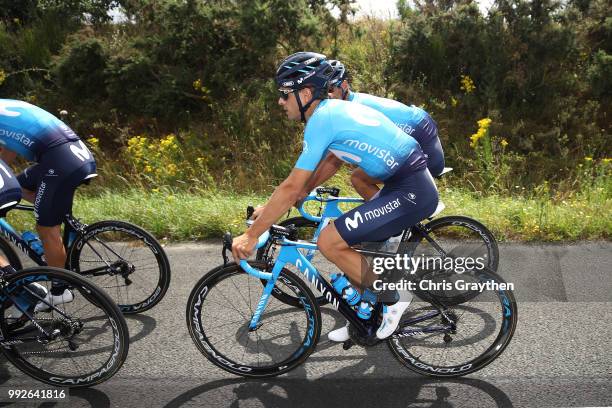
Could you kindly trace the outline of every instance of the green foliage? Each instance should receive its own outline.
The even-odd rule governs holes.
[[[612,19],[609,14],[609,0],[574,0],[563,4],[550,0],[498,0],[488,15],[482,15],[474,1],[398,1],[400,20],[386,21],[369,18],[350,22],[354,0],[228,0],[206,1],[184,0],[30,0],[18,2],[0,1],[0,89],[1,96],[25,99],[53,112],[68,109],[67,122],[85,138],[99,140],[98,159],[105,184],[114,188],[136,185],[144,188],[229,189],[266,192],[287,175],[300,152],[301,124],[287,122],[277,104],[277,95],[272,79],[277,62],[286,54],[305,49],[318,50],[343,61],[349,69],[355,90],[398,99],[405,103],[424,106],[438,122],[448,165],[456,169],[456,181],[478,194],[514,194],[516,185],[530,193],[547,181],[549,190],[566,192],[584,183],[575,170],[589,156],[597,163],[612,156],[611,91]],[[476,146],[469,146],[474,122],[482,118],[493,119],[487,134]],[[179,149],[170,155],[157,157],[158,148],[172,134]],[[130,140],[142,137],[145,154],[137,159],[129,152]],[[126,18],[111,23],[107,11],[118,4]],[[332,18],[328,6],[340,10],[340,19]]]

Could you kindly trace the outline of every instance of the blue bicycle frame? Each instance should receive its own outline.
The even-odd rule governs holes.
[[[309,260],[299,249],[304,249],[309,253],[313,253],[318,249],[316,244],[303,241],[292,241],[285,238],[280,241],[281,249],[271,272],[265,272],[252,267],[246,260],[241,260],[240,265],[245,272],[259,279],[267,281],[256,309],[249,323],[249,331],[258,329],[260,318],[267,305],[281,271],[286,264],[293,264],[318,291],[324,295],[328,302],[344,316],[357,331],[359,335],[366,337],[373,336],[377,328],[377,323],[376,319],[363,320],[357,316],[357,312],[347,303],[320,274],[318,270],[313,266]],[[405,326],[434,318],[442,314],[442,305],[431,302],[439,309],[405,321],[401,323],[402,330],[397,335],[403,337],[407,337],[425,333],[440,332],[447,332],[455,329],[453,324],[436,325],[417,329],[411,329]],[[256,248],[258,249],[264,246],[270,237],[270,233],[266,232],[259,239]],[[382,304],[378,303],[373,312],[373,316],[378,316],[382,308]]]

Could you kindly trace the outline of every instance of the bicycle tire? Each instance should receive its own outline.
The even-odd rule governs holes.
[[[112,220],[107,220],[94,223],[86,227],[83,233],[79,234],[69,249],[69,269],[81,274],[87,271],[81,266],[86,262],[104,265],[104,261],[113,262],[119,262],[121,267],[129,268],[131,271],[128,276],[130,280],[142,288],[142,294],[136,302],[129,299],[123,299],[123,291],[129,297],[129,288],[131,284],[124,277],[122,285],[118,274],[112,275],[108,274],[102,275],[99,284],[102,288],[111,289],[109,293],[124,314],[131,314],[140,313],[150,309],[161,301],[169,288],[171,276],[170,264],[164,250],[156,239],[144,229],[128,222]],[[144,266],[138,267],[133,263],[123,258],[114,260],[108,259],[101,260],[100,254],[93,251],[96,247],[104,250],[105,257],[115,257],[122,249],[110,251],[112,241],[117,249],[122,241],[113,241],[103,240],[105,234],[116,239],[116,235],[123,234],[130,238],[134,239],[133,243],[123,245],[123,251],[127,251],[131,247],[130,255],[134,253],[135,247],[148,252],[153,256],[148,262],[157,266],[155,272],[145,274]],[[83,251],[87,248],[94,254],[88,256],[94,260],[83,259]],[[143,283],[149,282],[149,287],[144,288]],[[139,280],[133,279],[140,276]],[[110,286],[113,282],[116,286]]]
[[[73,302],[56,306],[64,311],[70,319],[75,317],[66,310],[67,306],[76,310],[74,313],[85,313],[89,308],[82,305],[83,300],[96,299],[92,305],[94,310],[100,310],[103,314],[102,324],[98,327],[92,324],[92,316],[82,320],[83,327],[72,336],[77,336],[81,333],[88,341],[83,340],[78,347],[80,349],[91,343],[91,335],[102,336],[109,327],[112,336],[107,347],[90,350],[69,350],[65,361],[75,363],[75,359],[85,355],[89,358],[91,354],[102,353],[107,349],[110,353],[107,359],[103,356],[104,363],[95,370],[77,375],[69,375],[58,373],[52,373],[41,368],[44,365],[47,370],[49,366],[57,367],[58,350],[50,350],[33,352],[28,350],[24,343],[2,348],[2,352],[15,367],[31,377],[50,385],[76,388],[93,386],[109,379],[121,368],[127,357],[129,349],[129,333],[126,321],[115,302],[93,282],[73,272],[57,268],[37,266],[25,269],[9,276],[5,276],[6,283],[5,288],[9,293],[34,282],[47,282],[47,286],[51,287],[51,280],[60,281],[72,288],[76,294]],[[46,321],[51,320],[56,326],[67,320],[53,309],[48,312],[34,312],[33,316],[38,324],[46,325]],[[15,336],[17,331],[9,329],[3,303],[0,306],[0,332],[3,337]],[[56,364],[41,364],[38,368],[25,355],[40,355],[49,353]],[[50,343],[44,344],[40,343],[44,348],[55,343],[53,339]],[[32,324],[29,331],[38,330]],[[80,299],[78,294],[88,294]],[[80,371],[82,366],[75,364]],[[70,340],[61,340],[62,344]],[[76,339],[70,337],[71,342]],[[67,336],[62,332],[61,336]],[[51,319],[47,317],[50,313]]]
[[[420,347],[418,335],[406,338],[413,343],[405,346],[402,342],[402,337],[396,333],[387,340],[387,344],[394,355],[402,364],[411,370],[422,375],[439,378],[460,377],[482,369],[496,359],[507,347],[514,334],[518,319],[518,311],[516,301],[512,291],[499,289],[491,292],[496,294],[500,302],[500,310],[502,319],[496,338],[485,350],[475,358],[452,365],[445,365],[431,364],[423,360],[424,350],[439,348],[445,351],[448,344],[452,345],[453,341],[434,344],[435,337],[430,334],[424,340],[431,343],[413,353],[410,352],[411,347]],[[506,282],[492,270],[484,269],[479,277],[481,281],[493,281],[501,284]],[[461,331],[462,317],[457,320],[457,329],[453,335],[455,336]],[[472,343],[466,340],[465,344],[475,348]],[[462,350],[455,353],[465,358]],[[434,358],[435,361],[447,361],[446,359]],[[496,323],[494,329],[498,328]]]
[[[23,265],[17,253],[11,245],[4,238],[0,237],[0,254],[6,257],[9,263],[14,269],[18,271],[23,269]]]
[[[211,309],[213,315],[209,318],[203,317],[207,310],[208,304],[221,305],[213,299],[206,303],[212,293],[221,293],[225,300],[229,300],[220,286],[215,292],[215,287],[231,279],[236,289],[245,285],[235,285],[234,277],[249,279],[257,279],[245,273],[239,265],[233,263],[226,266],[217,267],[209,272],[198,281],[189,295],[186,312],[186,319],[189,332],[197,348],[208,360],[221,369],[236,375],[255,378],[271,377],[280,375],[293,369],[299,365],[311,354],[319,340],[321,329],[321,317],[320,310],[311,291],[295,274],[286,269],[282,270],[277,281],[294,289],[304,303],[303,307],[297,308],[287,305],[289,313],[306,313],[304,336],[300,344],[295,345],[295,351],[291,350],[283,360],[264,365],[245,362],[227,354],[235,352],[239,354],[237,347],[224,344],[213,344],[210,333],[211,329],[206,329],[206,325],[219,322],[218,312]],[[279,326],[269,321],[268,329],[264,330],[267,320],[275,317],[272,313],[278,314],[278,308],[268,305],[262,314],[259,327],[253,331],[248,330],[248,324],[252,315],[252,310],[243,314],[232,304],[224,314],[223,319],[230,320],[229,314],[238,311],[238,320],[234,322],[239,327],[236,336],[243,326],[244,333],[237,338],[238,343],[247,332],[246,345],[250,344],[250,336],[253,332],[259,341],[258,330],[263,330],[262,335]],[[270,351],[264,342],[261,353],[258,340],[256,353],[252,349],[246,354],[247,346],[239,359],[249,358],[252,354],[257,354],[257,362],[260,363],[260,355]],[[288,326],[287,331],[280,334],[292,335],[292,330],[296,330],[297,319],[290,319],[292,326]],[[266,270],[266,263],[256,261],[251,263],[253,267]],[[274,344],[273,350],[284,350],[283,347],[294,347],[294,342],[290,341],[289,346]],[[235,336],[223,333],[223,339],[228,341]],[[278,342],[280,338],[273,336],[273,341]],[[253,298],[254,304],[258,304],[258,298]],[[229,323],[223,323],[220,327],[227,327]],[[228,352],[219,350],[223,346]],[[254,283],[254,287],[260,288],[259,284]],[[252,295],[262,294],[258,291]],[[242,298],[247,305],[244,295]],[[271,296],[269,300],[275,299]]]

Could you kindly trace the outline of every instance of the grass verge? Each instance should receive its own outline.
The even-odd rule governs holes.
[[[439,195],[447,207],[440,216],[449,215],[464,215],[472,217],[484,223],[500,241],[512,240],[529,241],[566,241],[610,239],[612,228],[612,199],[607,189],[595,189],[560,200],[545,198],[507,197],[495,195],[480,197],[476,194],[441,186]],[[74,214],[87,223],[107,219],[119,219],[135,223],[150,231],[161,240],[182,241],[218,238],[227,230],[238,233],[244,230],[245,206],[264,203],[268,197],[260,194],[240,195],[232,193],[218,193],[154,192],[138,190],[131,190],[121,193],[106,192],[96,196],[78,196],[75,202]],[[32,214],[14,210],[7,218],[19,230],[33,228]]]

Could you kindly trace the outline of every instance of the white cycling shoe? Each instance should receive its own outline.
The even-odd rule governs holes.
[[[350,336],[349,335],[349,323],[347,322],[346,326],[343,327],[332,331],[328,333],[328,339],[335,342],[344,342],[348,340],[349,340]]]
[[[54,306],[58,305],[72,302],[74,300],[74,296],[71,290],[65,289],[62,294],[57,296],[53,295],[49,292],[44,300],[48,303]],[[49,305],[43,302],[38,302],[35,308],[35,312],[41,312],[48,311],[52,308]]]
[[[407,301],[400,301],[394,304],[389,306],[385,305],[383,308],[382,322],[376,333],[377,339],[384,339],[390,336],[394,333],[398,326],[400,322],[401,318],[403,314],[409,306],[411,302],[412,298]]]

